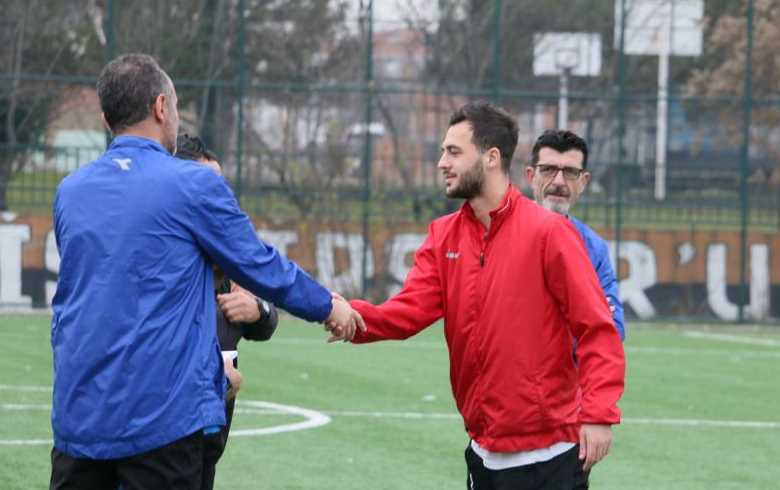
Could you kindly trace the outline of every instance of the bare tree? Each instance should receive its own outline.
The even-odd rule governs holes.
[[[0,59],[7,60],[8,71],[4,72],[0,86],[0,191],[0,210],[8,209],[7,188],[13,175],[23,170],[29,161],[29,156],[34,149],[42,144],[44,131],[51,118],[62,89],[46,79],[50,75],[62,67],[73,67],[84,54],[87,17],[60,4],[44,4],[37,0],[14,0],[5,3],[3,9],[3,38],[0,44]]]
[[[705,45],[705,55],[687,85],[688,94],[703,97],[744,96],[744,89],[747,39],[746,0],[733,4],[734,10],[717,17],[710,17],[708,41]],[[758,99],[776,97],[778,93],[777,82],[780,77],[780,59],[777,54],[777,48],[780,43],[780,0],[757,0],[755,4],[754,42],[752,63],[753,97]],[[771,180],[774,184],[780,184],[780,125],[780,104],[768,102],[754,105],[752,120],[751,144],[775,164]],[[719,122],[728,129],[724,133],[732,145],[737,146],[741,143],[743,121],[741,112],[729,104],[716,103]]]

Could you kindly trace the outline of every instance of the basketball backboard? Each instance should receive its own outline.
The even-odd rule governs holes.
[[[534,57],[533,70],[535,76],[556,75],[562,75],[566,71],[569,75],[580,76],[599,76],[601,66],[601,37],[598,33],[549,32],[547,33],[535,33],[534,38]]]

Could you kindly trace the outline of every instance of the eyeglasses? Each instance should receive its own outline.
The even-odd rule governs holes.
[[[547,164],[537,164],[533,166],[540,174],[540,175],[546,179],[552,179],[561,171],[565,180],[573,181],[579,178],[585,170],[578,168],[566,166],[559,166]]]

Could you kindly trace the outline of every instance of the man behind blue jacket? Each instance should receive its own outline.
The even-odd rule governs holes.
[[[573,132],[564,130],[546,130],[536,141],[532,151],[532,165],[526,168],[526,181],[532,189],[535,201],[547,209],[569,217],[582,238],[612,312],[614,323],[623,341],[625,337],[623,307],[618,295],[618,284],[610,261],[607,243],[589,227],[569,214],[569,210],[576,202],[590,179],[590,175],[587,171],[588,146],[586,142]]]
[[[526,181],[532,189],[535,201],[545,208],[568,217],[580,234],[612,313],[614,325],[620,336],[621,340],[625,340],[624,311],[618,295],[618,284],[610,261],[607,243],[587,225],[569,215],[569,210],[576,202],[590,179],[590,174],[586,171],[588,152],[587,143],[575,133],[565,130],[546,130],[536,141],[532,150],[532,165],[526,168]],[[589,486],[589,470],[580,467],[575,477],[575,490],[586,490]]]
[[[171,156],[175,149],[178,126],[177,96],[172,81],[151,56],[133,54],[121,56],[104,67],[97,85],[104,121],[116,137],[104,155],[65,178],[58,188],[54,203],[54,227],[61,263],[53,309],[51,340],[54,360],[52,421],[53,433],[51,488],[189,488],[199,488],[201,482],[203,433],[225,425],[223,364],[216,337],[212,262],[249,291],[306,320],[350,329],[363,328],[362,319],[346,304],[271,247],[259,241],[247,216],[241,211],[225,180],[207,167]]]

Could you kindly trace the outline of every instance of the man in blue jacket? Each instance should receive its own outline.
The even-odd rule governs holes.
[[[526,167],[526,179],[533,192],[534,200],[545,208],[568,217],[575,226],[582,238],[612,312],[614,323],[623,341],[625,337],[623,307],[618,296],[618,284],[610,261],[607,243],[594,231],[586,225],[569,214],[569,210],[577,201],[590,179],[590,175],[587,171],[588,148],[586,142],[573,132],[565,130],[546,130],[536,141],[532,151],[532,165]]]
[[[545,208],[568,217],[575,226],[582,239],[612,313],[613,321],[622,341],[625,339],[624,310],[618,295],[618,284],[610,261],[607,243],[592,229],[569,214],[570,209],[576,202],[590,179],[590,175],[587,171],[588,146],[586,142],[573,132],[565,130],[546,130],[536,141],[532,150],[532,165],[526,168],[526,179],[533,192],[534,200]],[[589,471],[580,468],[575,478],[575,490],[586,490],[589,486]]]
[[[276,250],[258,240],[248,217],[242,212],[225,181],[208,167],[170,156],[175,150],[179,119],[176,92],[170,78],[149,55],[123,55],[106,65],[98,80],[97,88],[105,123],[116,138],[102,156],[65,178],[58,188],[53,207],[55,236],[62,261],[53,306],[52,335],[54,373],[52,415],[54,442],[50,489],[156,488],[197,489],[201,484],[204,433],[213,433],[225,424],[223,363],[216,337],[212,263],[252,293],[306,320],[351,330],[365,327],[359,315]]]

